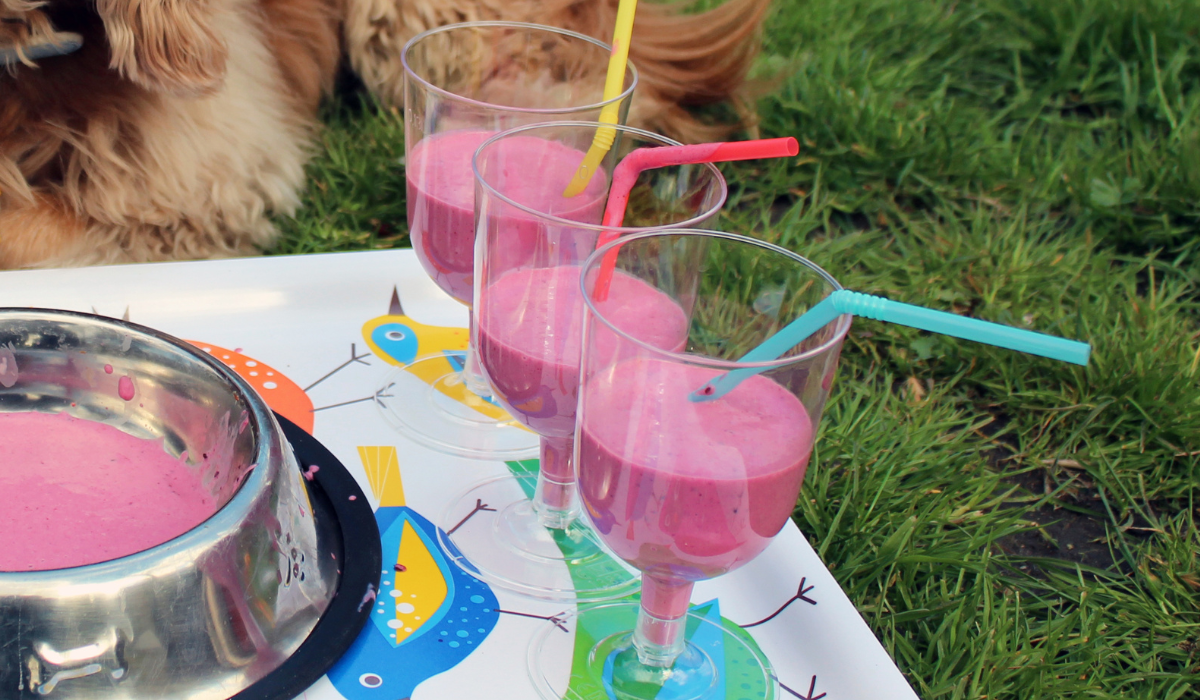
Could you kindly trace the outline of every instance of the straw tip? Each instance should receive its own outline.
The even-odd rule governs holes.
[[[1052,359],[1080,366],[1087,366],[1090,360],[1091,348],[1090,344],[1084,342],[1054,337],[1052,346],[1032,354],[1041,354]]]
[[[799,153],[799,147],[798,140],[794,137],[789,137],[785,140],[786,152],[788,156],[797,156]]]

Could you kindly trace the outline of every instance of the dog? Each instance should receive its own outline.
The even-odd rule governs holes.
[[[407,39],[434,26],[478,19],[507,19],[559,26],[604,39],[610,38],[618,0],[125,0],[0,0],[0,47],[21,59],[0,70],[0,268],[49,267],[244,256],[268,250],[277,236],[270,217],[296,212],[319,124],[316,110],[332,89],[340,66],[347,63],[382,104],[403,105],[401,50]],[[688,140],[711,138],[730,127],[701,124],[686,107],[737,99],[755,54],[767,0],[733,0],[702,14],[682,14],[674,6],[645,3],[639,9],[630,54],[642,77],[629,122]],[[20,46],[46,34],[82,38],[67,55],[40,58]]]

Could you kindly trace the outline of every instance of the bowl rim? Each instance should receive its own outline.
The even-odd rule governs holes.
[[[210,354],[174,336],[130,321],[89,313],[38,307],[0,307],[0,324],[6,316],[21,314],[31,318],[74,319],[112,327],[146,336],[198,360],[212,370],[229,385],[232,391],[243,399],[256,443],[255,457],[242,483],[228,501],[207,518],[180,535],[147,549],[117,558],[74,567],[28,571],[0,571],[0,584],[34,585],[39,582],[53,582],[62,593],[85,592],[87,588],[102,586],[107,591],[110,582],[154,570],[158,576],[165,572],[164,566],[173,568],[171,560],[195,548],[206,547],[223,538],[222,533],[235,531],[247,518],[274,478],[268,467],[282,434],[265,402],[246,381]],[[196,565],[196,559],[185,557],[174,563],[174,567],[189,568]],[[61,578],[68,572],[78,583],[64,583]],[[6,593],[0,588],[0,598]]]

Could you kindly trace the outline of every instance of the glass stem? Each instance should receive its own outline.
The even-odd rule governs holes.
[[[534,499],[534,506],[542,526],[553,529],[565,529],[578,515],[576,496],[575,478],[572,461],[574,438],[550,437],[542,436],[540,446],[540,469]]]
[[[685,643],[686,616],[693,587],[693,582],[657,578],[643,573],[640,608],[633,636],[633,642],[642,665],[659,668],[669,668],[684,649]]]
[[[464,368],[462,374],[467,389],[479,397],[488,398],[492,396],[492,390],[480,365],[475,347],[475,313],[473,307],[469,311],[470,324],[468,345],[465,352]]]

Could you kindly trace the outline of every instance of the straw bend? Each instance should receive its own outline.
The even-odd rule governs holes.
[[[613,170],[609,197],[602,221],[603,226],[615,228],[622,226],[629,197],[640,173],[649,169],[671,166],[793,156],[799,152],[798,143],[794,136],[737,142],[722,142],[635,149],[623,158]],[[617,260],[618,252],[615,248],[607,254],[599,271],[594,291],[594,298],[599,301],[605,300]],[[597,249],[618,238],[619,231],[605,231],[597,240]],[[586,186],[586,180],[577,174],[565,194],[569,196],[576,186]],[[596,147],[595,140],[580,170],[583,174]],[[591,167],[598,166],[603,152]],[[605,129],[603,127],[597,131],[596,140]]]
[[[889,301],[885,298],[862,293],[845,290],[841,290],[831,294],[833,305],[838,311],[877,320],[885,320],[886,308]]]
[[[603,96],[606,101],[615,100],[620,94],[627,63],[636,9],[637,0],[620,0],[618,7],[610,57]],[[616,130],[605,126],[616,124],[619,119],[620,101],[608,103],[602,110],[599,119],[601,126],[598,130],[593,142],[575,175],[564,191],[562,196],[570,198],[581,194],[589,183],[594,172],[610,149],[616,136]]]
[[[563,197],[574,197],[581,193],[588,185],[594,173],[601,163],[615,141],[616,129],[610,126],[602,126],[597,129],[593,142],[572,179],[563,193]]]

